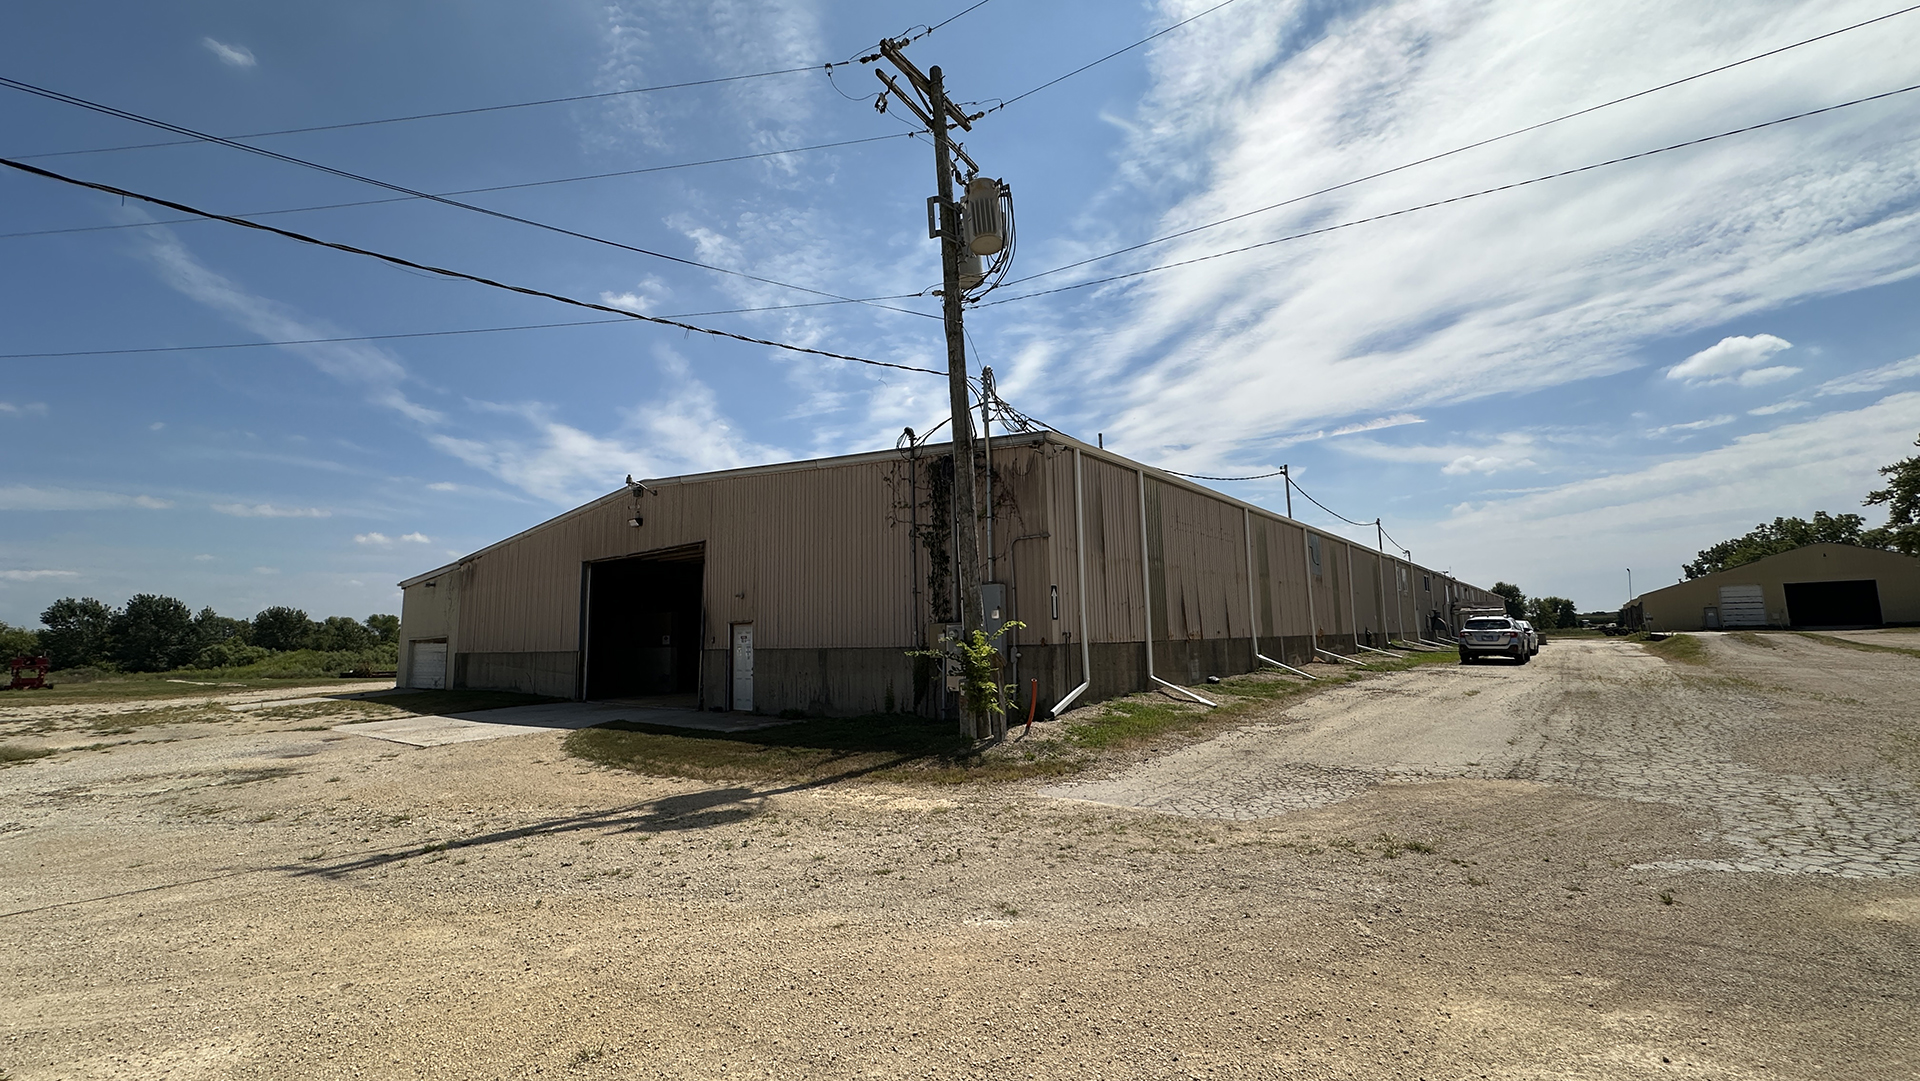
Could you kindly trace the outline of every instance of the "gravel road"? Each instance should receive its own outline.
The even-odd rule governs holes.
[[[1910,1078],[1920,1071],[1920,887],[1914,789],[1920,778],[1920,661],[1784,635],[1710,637],[1706,665],[1675,665],[1624,641],[1554,641],[1531,666],[1431,666],[1335,688],[1225,732],[1064,784],[922,787],[853,782],[789,789],[644,777],[588,766],[561,753],[559,734],[416,749],[335,731],[295,705],[148,716],[131,732],[82,717],[0,718],[0,741],[63,751],[0,769],[0,1078],[1181,1078]]]

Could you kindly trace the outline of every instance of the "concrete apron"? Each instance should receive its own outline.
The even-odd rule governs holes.
[[[558,731],[571,731],[618,721],[715,732],[741,732],[773,727],[783,721],[751,714],[643,707],[617,701],[597,702],[565,702],[496,709],[443,716],[422,716],[337,726],[334,730],[417,747],[429,747]]]

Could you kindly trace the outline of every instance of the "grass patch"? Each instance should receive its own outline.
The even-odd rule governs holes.
[[[1026,756],[1004,745],[987,754],[959,735],[955,725],[907,714],[877,714],[850,718],[822,718],[748,732],[712,732],[620,721],[572,732],[562,744],[566,753],[606,766],[650,774],[703,779],[750,779],[805,783],[861,778],[947,782],[1015,779],[1064,773],[1075,767],[1072,761],[1057,753]]]
[[[1706,651],[1699,639],[1691,635],[1675,634],[1658,641],[1645,641],[1641,646],[1648,652],[1672,662],[1694,665],[1703,665],[1707,663]]]
[[[1880,645],[1847,639],[1825,634],[1809,632],[1793,632],[1802,637],[1830,645],[1853,650],[1869,652],[1899,654],[1920,659],[1920,649]]]
[[[54,685],[50,689],[14,692],[0,697],[0,705],[58,705],[115,702],[132,700],[207,697],[256,689],[288,689],[287,679],[257,677],[231,678],[220,674],[194,673],[119,673],[101,674],[82,682],[67,681],[63,672],[57,671],[48,677]],[[320,693],[366,685],[363,680],[323,677],[301,681],[298,685],[313,685]]]
[[[1729,632],[1728,637],[1743,644],[1768,649],[1778,649],[1779,645],[1768,637],[1750,631]]]
[[[23,747],[10,744],[0,744],[0,765],[8,765],[20,762],[33,760],[50,756],[56,752],[49,749]]]

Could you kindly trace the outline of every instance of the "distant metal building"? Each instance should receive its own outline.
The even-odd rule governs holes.
[[[957,619],[949,444],[643,481],[403,583],[401,674],[406,686],[512,689],[570,698],[672,697],[704,708],[846,714],[941,707],[940,666],[911,656]],[[1262,656],[1300,666],[1323,650],[1353,655],[1389,639],[1445,634],[1457,606],[1501,603],[1490,593],[1062,435],[1046,431],[994,439],[991,450],[991,517],[981,521],[989,624],[1019,620],[1000,642],[1023,713],[1031,698],[1042,713],[1070,696],[1080,703],[1140,691],[1156,678],[1183,684],[1254,669]]]
[[[1660,631],[1754,628],[1872,627],[1887,624],[1920,624],[1920,558],[1885,551],[1838,544],[1813,544],[1644,594],[1630,601],[1625,611],[1628,625]]]

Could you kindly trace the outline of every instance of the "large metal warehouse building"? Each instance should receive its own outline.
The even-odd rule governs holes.
[[[1920,558],[1887,551],[1836,544],[1813,544],[1644,594],[1628,603],[1628,624],[1663,631],[1753,627],[1798,628],[1879,626],[1885,624],[1920,624]]]
[[[950,444],[642,481],[404,583],[401,672],[405,686],[511,689],[575,699],[662,698],[701,708],[842,714],[940,708],[938,663],[911,657],[956,618]],[[1043,712],[1079,688],[1079,703],[1140,691],[1155,677],[1184,684],[1254,669],[1259,655],[1300,666],[1320,649],[1350,654],[1366,643],[1445,633],[1460,605],[1500,604],[1487,592],[1056,433],[1039,432],[994,439],[991,451],[991,515],[981,528],[988,620],[1020,620],[1001,642],[1023,713],[1031,697]]]

